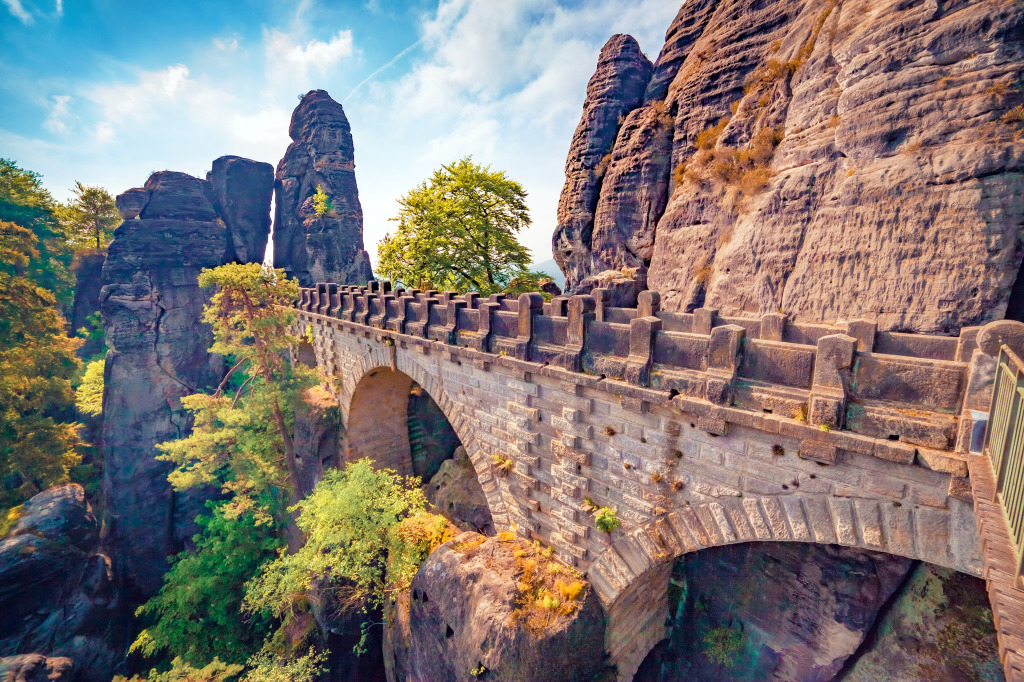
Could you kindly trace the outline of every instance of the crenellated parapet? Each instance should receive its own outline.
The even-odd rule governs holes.
[[[965,328],[957,338],[879,331],[874,322],[859,319],[831,324],[794,322],[781,312],[755,317],[722,316],[708,307],[685,313],[662,311],[658,292],[643,291],[635,308],[611,307],[607,290],[597,289],[587,296],[557,297],[546,303],[539,294],[505,295],[392,289],[389,282],[370,282],[367,287],[325,283],[302,289],[298,309],[405,337],[447,344],[452,352],[475,350],[477,362],[501,362],[589,387],[600,386],[621,399],[623,405],[642,412],[651,404],[669,404],[697,416],[701,428],[711,434],[724,434],[730,423],[802,439],[804,457],[830,464],[841,449],[941,471],[963,479],[974,422],[970,414],[971,395],[987,395],[986,372],[971,370],[981,328]],[[992,364],[991,356],[982,350],[974,365]]]

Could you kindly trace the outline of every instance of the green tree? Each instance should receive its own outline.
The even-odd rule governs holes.
[[[77,181],[72,191],[75,197],[59,208],[57,212],[71,246],[77,248],[91,247],[97,249],[105,248],[111,239],[114,228],[121,222],[114,198],[104,187],[84,185]]]
[[[36,248],[37,237],[27,229],[10,222],[0,221],[0,506],[9,507],[47,487],[68,481],[70,470],[81,460],[75,449],[78,441],[76,425],[62,422],[60,418],[75,402],[71,382],[82,366],[74,351],[82,342],[67,336],[52,293],[41,287],[25,274],[39,254]]]
[[[86,365],[81,382],[77,389],[75,403],[76,407],[81,413],[91,416],[98,416],[102,414],[102,402],[104,386],[105,357],[101,356]]]
[[[331,211],[333,207],[329,197],[319,184],[313,198],[314,213],[317,217],[321,217]]]
[[[169,478],[174,488],[181,489],[205,485],[219,485],[230,497],[224,512],[233,517],[252,510],[259,522],[270,522],[275,501],[284,496],[294,501],[300,477],[293,444],[294,410],[302,391],[311,384],[316,374],[302,366],[288,362],[284,355],[299,341],[292,331],[296,314],[290,303],[298,298],[298,282],[287,278],[283,270],[273,270],[257,264],[231,264],[201,271],[199,285],[217,289],[204,309],[203,320],[211,326],[215,340],[209,351],[231,358],[235,362],[214,394],[195,394],[182,398],[182,404],[196,416],[192,432],[187,438],[160,444],[160,458],[176,464]]]
[[[502,172],[475,164],[468,158],[443,166],[424,182],[399,199],[398,226],[394,235],[387,234],[378,244],[379,270],[383,276],[410,286],[427,285],[438,289],[473,290],[485,295],[506,290],[516,278],[526,274],[530,258],[529,251],[517,241],[518,232],[530,225],[525,188]]]
[[[191,667],[181,659],[174,659],[171,668],[164,672],[152,670],[144,677],[136,675],[130,678],[118,675],[113,678],[113,682],[228,682],[235,679],[244,667],[240,665],[228,665],[221,662],[217,659],[200,669]]]
[[[243,619],[240,612],[246,583],[264,563],[273,559],[281,542],[272,526],[257,524],[253,513],[229,519],[219,506],[214,506],[211,515],[197,518],[201,532],[193,536],[195,551],[177,554],[171,569],[165,574],[162,590],[138,609],[135,614],[154,623],[141,632],[131,648],[151,657],[164,652],[189,664],[198,666],[218,657],[228,663],[242,663],[260,651],[265,638],[271,634],[272,622],[266,613],[252,611],[247,619]]]
[[[309,496],[293,508],[300,511],[296,523],[307,539],[304,546],[293,554],[283,554],[267,565],[248,586],[245,601],[249,610],[258,613],[270,611],[287,623],[304,609],[306,592],[315,584],[325,582],[343,611],[382,609],[398,591],[406,588],[421,563],[434,548],[453,536],[444,517],[426,513],[426,499],[419,486],[419,478],[403,478],[390,470],[375,470],[369,458],[347,464],[345,469],[328,472]]]
[[[74,277],[69,271],[74,249],[70,246],[66,232],[58,217],[58,205],[49,192],[43,188],[40,174],[19,168],[12,161],[0,158],[0,221],[7,221],[29,230],[36,238],[31,256],[22,273],[34,280],[37,285],[52,292],[64,311],[70,307],[73,295]]]

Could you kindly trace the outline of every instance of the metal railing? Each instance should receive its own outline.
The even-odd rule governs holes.
[[[1024,362],[1004,344],[1000,349],[990,408],[990,415],[985,444],[995,478],[995,502],[999,503],[1005,516],[1016,556],[1016,571],[1015,582],[1019,583],[1024,563],[1024,487]]]

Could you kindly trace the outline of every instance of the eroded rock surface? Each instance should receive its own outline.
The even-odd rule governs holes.
[[[167,171],[152,174],[142,189],[131,190],[118,198],[121,215],[130,216],[116,229],[104,267],[100,303],[108,347],[105,375],[103,443],[105,459],[103,489],[110,517],[113,542],[127,586],[138,597],[150,596],[160,587],[167,556],[181,549],[182,542],[195,532],[194,517],[203,510],[204,492],[173,493],[166,477],[172,465],[156,460],[156,444],[188,435],[192,419],[179,403],[182,396],[211,388],[220,381],[224,371],[222,358],[208,354],[213,334],[199,319],[209,294],[198,287],[197,278],[202,269],[220,266],[233,251],[228,241],[241,234],[243,243],[266,243],[266,224],[260,237],[254,224],[231,233],[227,226],[233,220],[236,227],[261,212],[269,215],[270,192],[263,192],[260,210],[252,190],[224,169],[223,160],[217,160],[212,178],[227,177],[219,190],[222,205],[236,212],[220,215],[211,200],[211,184],[187,174]],[[247,169],[252,162],[231,158],[226,167]]]
[[[899,588],[915,562],[898,557],[840,547],[797,543],[751,543],[705,550],[680,559],[674,568],[670,590],[668,639],[657,645],[642,665],[635,680],[832,680],[865,639],[890,596]]]
[[[995,631],[984,580],[928,564],[920,564],[900,592],[892,607],[876,627],[870,646],[856,661],[847,666],[844,682],[872,682],[883,679],[892,682],[915,682],[919,680],[942,680],[998,682],[1005,678],[999,658]]]
[[[102,284],[102,271],[106,256],[103,251],[87,251],[76,255],[71,267],[76,277],[74,300],[69,322],[71,335],[83,328],[92,331],[92,325],[88,318],[99,311],[99,301]],[[88,358],[102,351],[103,343],[101,339],[88,339],[78,350],[79,357]]]
[[[594,271],[648,265],[648,287],[660,291],[665,310],[685,310],[704,305],[728,314],[782,311],[797,319],[836,320],[864,316],[878,319],[880,328],[944,333],[1004,316],[1021,261],[1024,205],[1014,199],[1024,190],[1024,96],[1017,84],[1024,48],[1024,7],[1005,0],[906,3],[893,0],[768,0],[701,0],[684,4],[669,30],[641,103],[622,118],[601,183],[593,219],[568,207],[592,205],[594,185],[578,178],[591,156],[573,140],[554,248],[573,291]],[[586,130],[604,96],[589,90],[580,129]],[[600,62],[595,80],[609,69]]]
[[[229,234],[224,262],[263,262],[270,228],[270,217],[269,208],[274,186],[274,170],[272,165],[235,156],[224,156],[215,160],[207,177],[210,197],[215,209],[224,222]]]
[[[0,680],[81,680],[85,682],[108,682],[123,657],[127,634],[128,619],[115,584],[111,560],[99,550],[99,525],[81,487],[75,483],[45,490],[25,503],[22,516],[0,542],[0,647]]]
[[[518,559],[514,554],[519,545],[496,537],[485,540],[476,533],[464,533],[435,550],[417,572],[409,591],[403,594],[395,608],[393,625],[385,630],[384,656],[390,682],[429,680],[436,682],[476,679],[499,680],[590,680],[606,671],[604,660],[604,614],[589,587],[579,594],[580,605],[572,616],[553,612],[545,627],[535,631],[516,615],[518,581],[523,579],[521,559],[533,560],[532,549]]]
[[[289,133],[293,141],[278,165],[276,173],[274,263],[301,281],[302,287],[325,281],[347,284],[364,284],[373,277],[368,254],[363,247],[363,219],[355,178],[354,149],[350,127],[342,107],[323,90],[315,90],[306,94],[293,113]],[[315,214],[312,198],[319,186],[329,196],[331,210],[320,217]]]

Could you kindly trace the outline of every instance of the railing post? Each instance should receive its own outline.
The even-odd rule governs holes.
[[[787,316],[782,313],[767,313],[761,317],[759,336],[758,338],[762,340],[779,342],[783,341]]]
[[[850,336],[838,334],[819,338],[816,351],[812,387],[809,408],[808,423],[813,426],[826,426],[832,428],[841,428],[845,420],[847,393],[847,385],[843,377],[852,368],[856,353],[857,339]]]
[[[637,318],[648,317],[656,317],[660,311],[660,293],[650,290],[646,290],[639,293],[637,305]]]
[[[574,295],[569,299],[566,345],[565,354],[565,369],[575,372],[581,372],[583,368],[583,355],[585,351],[586,333],[587,325],[596,319],[596,299],[590,295]]]
[[[520,360],[529,360],[533,338],[533,319],[535,315],[543,314],[544,297],[538,293],[524,293],[519,296],[518,325],[518,331],[515,346],[515,357]]]
[[[710,335],[719,310],[712,308],[699,308],[694,310],[693,315],[693,320],[692,333],[704,335]]]
[[[331,317],[334,317],[340,309],[340,297],[339,288],[336,283],[328,283],[328,291],[329,305],[326,314]]]
[[[595,302],[595,321],[602,322],[606,321],[606,310],[611,298],[611,293],[608,289],[602,288],[596,288],[592,290],[591,295]]]
[[[476,338],[478,345],[475,349],[484,352],[489,352],[492,335],[491,328],[492,314],[500,308],[500,303],[493,300],[493,295],[491,299],[480,302],[478,306],[478,335]]]
[[[465,300],[459,300],[455,298],[450,298],[447,303],[446,318],[446,324],[444,328],[444,334],[445,342],[450,345],[456,345],[458,340],[459,320],[459,311],[465,308],[467,304]]]
[[[567,317],[567,311],[569,298],[564,296],[557,296],[552,298],[550,305],[550,315],[553,317]]]
[[[710,329],[710,336],[708,358],[708,369],[706,373],[705,392],[707,401],[720,405],[731,405],[733,381],[740,363],[740,356],[745,329],[737,325],[725,325]]]
[[[870,320],[860,319],[858,320],[853,320],[847,323],[847,335],[856,339],[856,348],[857,352],[872,352],[874,347],[875,338],[877,331],[877,322]]]
[[[626,382],[636,385],[650,386],[650,372],[653,361],[653,355],[656,332],[660,331],[662,327],[662,320],[654,316],[636,317],[630,321],[629,350],[625,373]]]

